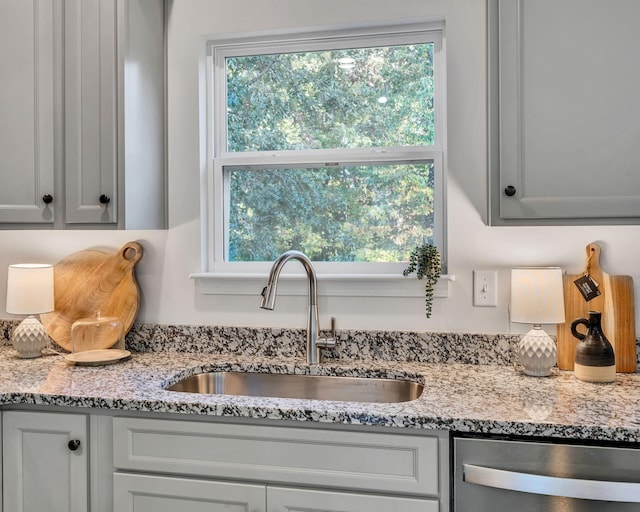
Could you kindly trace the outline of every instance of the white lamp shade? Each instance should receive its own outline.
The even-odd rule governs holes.
[[[512,322],[534,324],[556,324],[565,322],[562,269],[557,267],[528,267],[526,268],[513,268],[511,274],[511,287],[510,318]]]
[[[8,271],[6,313],[30,315],[54,311],[54,279],[53,266],[48,264],[15,264],[9,266]]]

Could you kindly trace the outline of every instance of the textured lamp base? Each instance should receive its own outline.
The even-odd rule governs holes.
[[[11,341],[13,346],[16,350],[20,358],[33,358],[42,356],[42,351],[48,344],[50,339],[43,325],[33,316],[29,316],[19,324],[13,332]]]
[[[557,362],[557,348],[554,342],[540,326],[534,326],[534,328],[524,335],[518,346],[518,358],[524,370],[524,374],[541,377],[550,375],[551,369]]]

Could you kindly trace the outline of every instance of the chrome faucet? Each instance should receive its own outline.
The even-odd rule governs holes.
[[[279,256],[275,261],[271,269],[267,285],[262,291],[262,299],[260,307],[269,310],[273,310],[275,306],[276,292],[280,273],[284,265],[291,259],[296,259],[302,264],[307,274],[308,286],[308,315],[306,341],[307,363],[313,365],[318,364],[320,360],[320,348],[327,348],[335,346],[335,319],[331,318],[331,338],[319,338],[319,327],[317,297],[317,280],[315,271],[309,258],[302,252],[291,250]]]

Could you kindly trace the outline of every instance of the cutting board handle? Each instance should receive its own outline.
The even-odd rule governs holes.
[[[591,243],[586,246],[586,273],[589,275],[599,274],[602,271],[600,265],[600,259],[601,249],[599,245],[595,243]]]
[[[142,247],[139,243],[131,241],[125,244],[118,252],[118,256],[127,267],[132,267],[141,259],[143,255],[143,251]]]
[[[127,243],[120,248],[117,252],[107,256],[97,271],[101,277],[100,284],[101,289],[111,292],[117,287],[126,276],[132,276],[137,262],[142,258],[143,252],[142,246],[138,243],[133,241]]]

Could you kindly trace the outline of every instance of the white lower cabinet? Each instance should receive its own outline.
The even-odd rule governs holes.
[[[43,407],[34,410],[3,410],[1,416],[2,438],[2,512],[390,512],[449,512],[448,459],[448,433],[436,432],[407,434],[400,429],[317,428],[274,422],[251,424],[173,419],[169,415],[117,417],[101,412],[83,413],[50,411]]]
[[[3,511],[8,512],[85,512],[88,508],[87,415],[23,411],[5,411],[2,416],[3,434],[2,444],[3,448]]]
[[[448,510],[448,487],[445,468],[447,435],[401,435],[385,432],[330,430],[281,426],[244,425],[208,422],[116,417],[113,422],[114,478],[114,510],[118,512],[202,512],[206,511],[261,512],[444,512]]]
[[[288,488],[172,477],[117,473],[114,476],[114,510],[121,512],[227,512],[388,512],[392,510],[406,512],[439,512],[438,501],[410,498],[381,496],[332,491]]]

